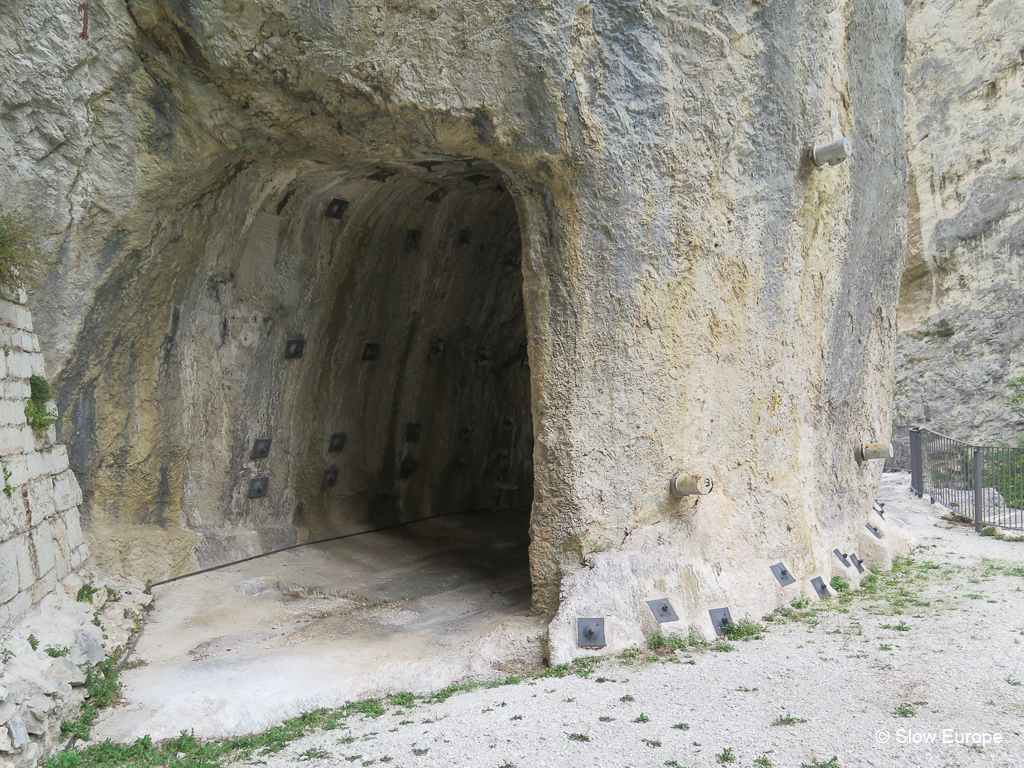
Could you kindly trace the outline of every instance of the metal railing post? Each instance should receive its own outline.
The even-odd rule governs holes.
[[[915,426],[908,427],[910,451],[911,489],[919,498],[923,496],[923,463],[921,449],[921,439],[920,428]]]
[[[974,497],[974,516],[976,532],[980,532],[982,528],[983,512],[983,485],[982,448],[978,446],[973,446],[973,475]]]

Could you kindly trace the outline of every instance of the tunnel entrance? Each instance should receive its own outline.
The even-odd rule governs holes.
[[[328,168],[307,163],[266,191],[229,274],[231,286],[215,309],[227,322],[228,336],[266,328],[244,381],[235,411],[269,414],[244,424],[240,448],[253,450],[235,489],[266,475],[266,496],[231,495],[224,518],[255,528],[265,549],[275,549],[271,535],[290,521],[295,541],[316,541],[366,530],[366,535],[300,547],[161,587],[164,610],[145,647],[153,671],[196,679],[179,710],[194,713],[193,695],[209,701],[221,687],[247,706],[246,718],[277,717],[261,688],[240,696],[236,683],[226,688],[206,664],[212,660],[234,680],[280,678],[279,694],[298,707],[311,693],[340,702],[385,684],[425,690],[496,664],[518,669],[539,665],[543,620],[530,615],[529,523],[533,496],[533,433],[519,219],[515,202],[499,170],[473,160]],[[203,531],[209,558],[234,559],[220,528]],[[144,674],[133,679],[133,693],[145,713],[152,688]],[[323,674],[297,685],[289,678],[312,659]],[[151,729],[168,709],[153,703]],[[223,700],[212,721],[237,705]],[[256,450],[259,438],[271,438],[264,455]]]
[[[378,165],[300,175],[268,206],[273,217],[311,218],[328,258],[320,267],[329,286],[323,307],[311,329],[292,329],[284,354],[306,357],[293,409],[295,516],[300,539],[319,539],[353,530],[353,525],[378,528],[449,513],[492,510],[517,521],[515,539],[526,535],[533,497],[532,424],[519,221],[515,201],[498,169],[471,159]]]
[[[383,688],[427,692],[490,669],[531,670],[542,664],[546,619],[531,613],[530,524],[534,480],[531,387],[524,308],[520,224],[515,201],[498,169],[472,160],[436,160],[408,164],[362,164],[339,168],[313,163],[254,169],[218,207],[221,222],[207,248],[217,260],[181,313],[191,331],[182,353],[193,442],[185,509],[188,532],[198,534],[197,564],[225,566],[159,585],[159,608],[137,650],[149,664],[125,677],[133,714],[105,721],[103,733],[114,738],[199,722],[216,733],[258,730],[280,720],[281,714],[354,700]],[[230,430],[230,450],[210,450],[224,432]],[[160,680],[187,681],[169,695]]]

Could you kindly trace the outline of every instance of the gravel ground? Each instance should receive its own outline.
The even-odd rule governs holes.
[[[443,702],[405,708],[385,703],[385,716],[352,715],[335,728],[298,739],[279,752],[236,764],[343,766],[546,768],[553,766],[688,767],[725,765],[794,768],[815,763],[844,768],[867,766],[1024,766],[1024,543],[1000,542],[939,520],[945,509],[912,498],[906,475],[887,475],[879,495],[890,519],[895,519],[917,543],[912,564],[874,598],[858,594],[844,606],[835,598],[828,609],[801,611],[806,617],[773,622],[763,639],[736,643],[734,652],[675,653],[660,660],[606,660],[587,677],[535,678],[516,684],[457,693]],[[789,714],[793,724],[774,724]]]

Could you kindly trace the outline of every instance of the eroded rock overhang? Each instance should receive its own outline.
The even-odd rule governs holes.
[[[728,605],[735,616],[760,615],[836,569],[835,547],[885,567],[894,546],[882,523],[880,539],[865,528],[881,467],[855,459],[855,445],[887,438],[897,288],[905,239],[902,85],[903,7],[896,0],[828,7],[797,2],[735,3],[465,4],[319,4],[131,1],[126,15],[95,20],[90,33],[118,53],[98,79],[118,84],[88,130],[124,136],[81,167],[97,195],[71,194],[64,265],[38,312],[74,425],[69,444],[87,496],[87,520],[112,560],[135,561],[157,575],[188,570],[213,552],[192,516],[200,507],[227,523],[238,477],[217,463],[242,456],[252,435],[235,426],[211,427],[282,368],[258,373],[240,341],[230,372],[244,392],[215,392],[222,382],[202,368],[227,319],[229,334],[255,320],[218,314],[216,292],[235,292],[251,261],[245,258],[215,286],[207,268],[277,237],[275,205],[302,179],[318,192],[286,203],[314,212],[380,168],[406,167],[409,181],[385,180],[376,195],[422,185],[415,162],[475,160],[500,173],[519,226],[533,447],[532,566],[535,608],[552,617],[552,659],[577,653],[574,631],[578,616],[609,617],[609,650],[631,642],[652,627],[644,598],[670,596],[682,621],[710,628],[707,609]],[[249,520],[257,534],[247,546],[264,547],[302,533],[298,483],[316,479],[297,449],[277,520]],[[287,311],[325,287],[306,273],[284,277],[281,288],[293,291],[276,327],[323,351],[327,342]],[[852,161],[819,172],[806,161],[807,144],[850,135],[857,151]],[[667,483],[678,468],[712,476],[716,490],[698,501],[672,498]],[[333,231],[309,217],[284,264],[327,258],[316,243]],[[496,216],[497,198],[465,198],[472,217]],[[781,587],[767,567],[785,561],[798,586]],[[277,262],[262,280],[283,280]],[[528,435],[520,407],[516,435]]]

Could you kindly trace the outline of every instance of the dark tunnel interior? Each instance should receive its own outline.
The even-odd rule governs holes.
[[[533,494],[530,376],[523,302],[520,228],[515,202],[498,169],[469,161],[421,163],[411,167],[379,166],[330,190],[302,195],[323,205],[319,212],[339,237],[326,270],[331,286],[330,311],[323,313],[316,338],[291,337],[285,353],[311,357],[293,412],[293,433],[300,458],[293,473],[296,492],[294,524],[314,539],[349,529],[352,523],[380,527],[458,511],[499,510],[528,521]],[[289,189],[276,203],[282,215],[298,191]]]

